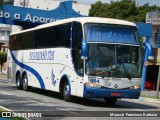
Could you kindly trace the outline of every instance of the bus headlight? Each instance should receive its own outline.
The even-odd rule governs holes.
[[[130,89],[138,89],[142,86],[138,85],[134,85],[136,86],[131,86]]]
[[[84,84],[88,87],[99,88],[101,88],[101,85],[93,83],[87,82]]]

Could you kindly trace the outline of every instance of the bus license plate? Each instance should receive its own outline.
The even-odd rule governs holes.
[[[120,96],[120,93],[118,92],[113,92],[115,93],[111,93],[111,96]]]

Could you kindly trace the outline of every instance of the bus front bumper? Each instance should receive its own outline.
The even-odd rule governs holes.
[[[84,84],[84,92],[83,96],[86,98],[124,98],[137,99],[139,98],[141,90],[141,88],[137,89],[112,89],[102,88],[98,88],[86,87]]]

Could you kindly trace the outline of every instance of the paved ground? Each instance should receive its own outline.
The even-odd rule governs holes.
[[[97,120],[106,119],[106,117],[97,117],[99,116],[103,116],[104,114],[108,114],[112,112],[110,111],[116,112],[120,111],[125,113],[130,111],[131,112],[142,112],[149,113],[151,110],[153,114],[158,112],[156,111],[160,111],[160,104],[150,103],[140,99],[136,100],[130,100],[124,99],[118,100],[118,101],[115,106],[106,106],[103,100],[104,99],[90,99],[86,100],[86,99],[77,98],[72,102],[66,102],[60,98],[62,97],[57,93],[52,92],[48,91],[44,91],[36,89],[32,89],[31,91],[27,92],[21,90],[17,90],[15,84],[5,80],[0,80],[0,106],[3,106],[13,111],[17,111],[21,112],[26,111],[24,112],[33,110],[34,112],[38,111],[42,112],[46,112],[47,110],[47,114],[57,114],[55,115],[60,117],[56,118],[58,117],[46,118],[42,118],[47,120],[50,119],[63,119],[68,120],[72,119],[77,120],[81,119],[92,120]],[[137,118],[138,120],[145,119],[154,119],[154,120],[158,119],[157,117],[151,118],[153,117],[145,117],[141,118],[139,117]],[[132,117],[128,118],[122,117],[118,117],[119,120],[132,119]],[[90,117],[85,117],[84,111],[88,111],[87,114]],[[118,119],[114,117],[111,118],[107,118],[107,120],[114,119]],[[64,117],[66,116],[70,115],[68,116],[74,116],[74,117]],[[75,118],[75,116],[80,116],[82,117],[77,117]]]
[[[159,93],[159,99],[157,99],[157,92],[156,91],[146,90],[141,92],[141,96],[144,96],[142,97],[140,97],[139,100],[141,101],[148,102],[154,104],[160,105],[160,90]],[[145,96],[147,96],[147,97],[143,97]],[[152,97],[154,98],[149,98]]]

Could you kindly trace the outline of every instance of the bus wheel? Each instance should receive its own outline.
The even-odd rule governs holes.
[[[68,83],[69,82],[65,82],[63,88],[63,96],[64,100],[68,102],[71,101],[70,87]]]
[[[21,79],[20,74],[17,74],[16,79],[16,84],[18,89],[21,90],[22,88]]]
[[[23,76],[23,90],[26,91],[28,90],[28,82],[27,75],[25,73]]]
[[[117,98],[104,98],[106,105],[113,105],[117,102]]]

